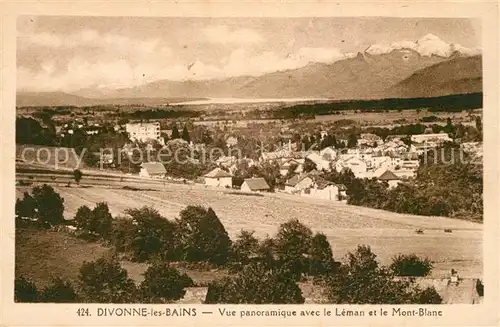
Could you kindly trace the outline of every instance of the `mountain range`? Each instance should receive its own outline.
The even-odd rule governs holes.
[[[45,93],[31,93],[17,92],[17,106],[93,105],[100,104],[155,104],[171,102],[173,98],[182,99],[217,98],[328,98],[336,100],[357,99],[371,99],[395,97],[409,98],[414,97],[430,97],[454,94],[482,92],[482,55],[472,56],[456,51],[447,57],[434,55],[425,56],[414,50],[404,48],[381,54],[372,54],[366,51],[350,58],[343,59],[330,64],[312,63],[300,68],[276,72],[258,76],[242,76],[223,79],[178,81],[162,80],[136,87],[113,90],[93,88],[80,90],[71,94],[59,92]]]

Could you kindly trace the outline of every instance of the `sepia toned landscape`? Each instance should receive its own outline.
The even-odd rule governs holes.
[[[363,304],[476,304],[483,300],[483,109],[482,64],[478,22],[469,19],[393,18],[218,18],[34,17],[18,18],[18,78],[16,105],[16,263],[15,298],[16,302],[81,303],[213,303],[286,304],[311,303]]]

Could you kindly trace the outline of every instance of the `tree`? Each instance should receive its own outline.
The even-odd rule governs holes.
[[[23,217],[34,218],[36,214],[36,202],[34,198],[27,192],[24,192],[22,201],[21,199],[16,199],[15,210],[16,216],[20,218]]]
[[[182,133],[182,137],[181,138],[187,142],[189,143],[191,139],[190,138],[189,132],[188,131],[187,126],[184,126]]]
[[[307,257],[310,250],[313,232],[306,226],[302,224],[296,219],[293,219],[280,225],[277,235],[275,238],[274,248],[278,257],[278,259],[284,266],[288,272],[296,278],[300,278],[303,273],[307,272]]]
[[[414,254],[409,255],[400,255],[396,256],[392,259],[392,263],[389,267],[396,276],[416,276],[423,277],[429,275],[432,270],[432,264],[430,260],[426,259],[422,259]]]
[[[77,228],[89,235],[91,235],[107,239],[110,235],[112,229],[112,225],[113,219],[108,206],[106,202],[100,202],[91,210],[86,206],[81,206],[77,211],[75,218],[75,223]]]
[[[89,303],[128,303],[135,302],[137,295],[137,291],[133,280],[129,278],[126,270],[122,268],[117,261],[101,258],[92,262],[84,262],[80,269],[78,277],[83,300]]]
[[[110,238],[110,242],[118,253],[123,253],[134,254],[133,242],[137,234],[137,227],[132,220],[126,217],[118,217],[113,220],[113,225],[111,234]]]
[[[477,116],[475,119],[475,123],[476,129],[479,133],[480,137],[480,140],[482,140],[483,128],[482,124],[482,120],[480,116]]]
[[[209,286],[204,304],[302,304],[305,300],[299,287],[293,278],[277,269],[269,269],[263,265],[258,263],[247,265],[244,270],[235,275],[211,282]]]
[[[73,175],[74,179],[77,184],[78,185],[79,185],[81,178],[82,180],[83,174],[79,169],[77,169],[73,171]]]
[[[141,262],[149,260],[158,257],[164,259],[173,259],[176,254],[176,250],[175,233],[176,227],[172,222],[161,216],[157,210],[151,207],[145,206],[139,209],[129,209],[125,212],[132,217],[132,222],[137,228],[128,227],[130,232],[134,233],[133,238],[130,244],[133,254],[135,260]],[[124,244],[127,244],[127,239]]]
[[[45,184],[40,187],[34,187],[32,192],[36,205],[37,211],[36,218],[43,224],[48,227],[63,223],[64,221],[63,213],[64,211],[64,199],[60,197],[60,195],[54,191],[52,187]]]
[[[180,135],[179,130],[178,130],[176,125],[174,125],[174,127],[172,129],[171,140],[180,138]]]
[[[231,251],[231,241],[224,227],[215,213],[211,208],[206,209],[200,206],[189,206],[181,211],[179,220],[177,220],[178,232],[178,238],[180,239],[183,258],[189,261],[207,261],[214,264],[219,265],[226,263],[229,258]]]
[[[259,248],[259,240],[253,235],[255,231],[248,231],[242,229],[236,238],[236,240],[233,244],[233,252],[235,256],[235,260],[245,265],[251,258],[256,256]]]
[[[340,264],[335,262],[331,248],[331,246],[327,239],[325,235],[321,233],[318,233],[312,238],[309,253],[310,257],[309,262],[309,275],[320,278],[326,276],[334,274],[338,268]]]
[[[346,263],[340,266],[338,273],[326,281],[327,289],[327,297],[330,302],[340,304],[437,304],[441,303],[441,298],[431,291],[427,289],[422,291],[415,283],[413,279],[396,279],[393,273],[385,267],[379,265],[376,259],[376,255],[372,252],[369,246],[358,246],[355,252],[347,254]]]
[[[182,274],[176,269],[163,262],[156,262],[148,268],[144,274],[145,278],[140,287],[142,296],[144,301],[150,303],[150,302],[155,303],[159,302],[162,303],[175,301],[183,298],[186,292],[183,288],[195,285],[193,281],[187,274]]]
[[[70,281],[65,281],[58,277],[52,280],[51,284],[47,286],[42,290],[41,294],[41,298],[40,302],[61,303],[76,303],[79,301],[78,296],[73,286]]]
[[[85,231],[87,231],[91,229],[92,215],[92,211],[88,206],[84,205],[78,208],[74,218],[75,226],[79,229]]]
[[[39,298],[39,294],[36,285],[32,281],[28,280],[21,276],[20,278],[15,278],[14,287],[14,298],[15,302],[22,302],[33,303],[38,302]]]
[[[356,134],[351,134],[348,136],[348,140],[347,147],[350,148],[354,148],[356,147],[358,142],[358,138],[357,138]]]

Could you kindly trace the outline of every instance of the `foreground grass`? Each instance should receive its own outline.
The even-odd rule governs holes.
[[[35,282],[38,287],[46,286],[50,281],[52,277],[60,277],[64,279],[69,279],[73,281],[77,279],[79,269],[84,261],[93,261],[104,255],[110,250],[97,243],[89,243],[66,233],[48,230],[40,230],[29,228],[21,228],[16,231],[15,248],[16,246],[15,261],[15,273],[16,277],[23,276]]]
[[[78,238],[68,233],[49,230],[40,230],[32,228],[21,228],[16,231],[16,246],[15,269],[16,277],[23,276],[33,281],[38,287],[42,287],[50,283],[51,277],[59,277],[73,281],[77,280],[79,270],[84,261],[93,261],[107,254],[112,250],[97,243],[92,243]],[[177,268],[182,272],[187,274],[194,280],[196,284],[206,286],[211,281],[227,274],[224,270],[200,269],[191,268],[176,264]],[[122,261],[120,265],[127,270],[128,274],[136,283],[140,283],[144,278],[143,274],[149,265],[145,263],[136,263],[128,261]]]

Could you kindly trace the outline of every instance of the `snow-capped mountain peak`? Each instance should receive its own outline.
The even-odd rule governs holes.
[[[433,34],[427,34],[415,41],[404,41],[394,42],[391,44],[374,44],[369,46],[365,51],[367,54],[376,55],[386,54],[395,50],[410,49],[415,51],[424,56],[430,56],[434,55],[442,57],[449,57],[454,53],[458,53],[462,55],[469,56],[480,54],[482,49],[478,48],[468,48],[458,44],[445,42],[437,36]]]

